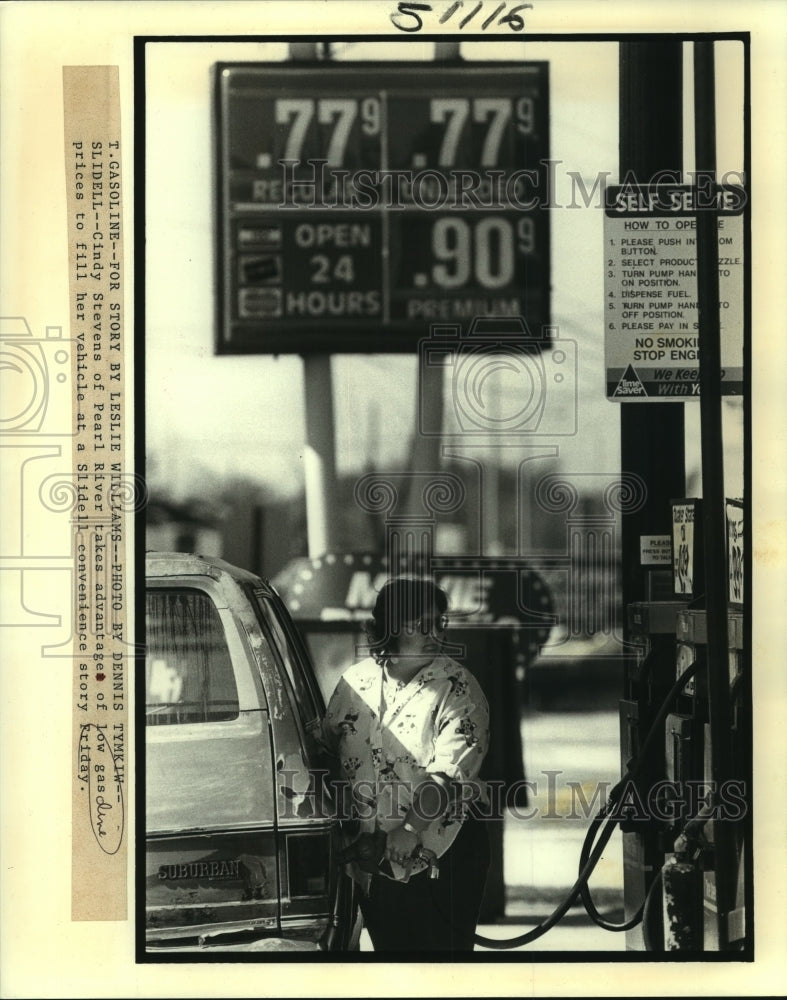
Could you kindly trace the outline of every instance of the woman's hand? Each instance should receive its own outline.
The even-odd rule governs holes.
[[[384,857],[391,862],[405,865],[411,860],[414,852],[421,842],[417,834],[405,829],[402,825],[388,832],[386,842]]]

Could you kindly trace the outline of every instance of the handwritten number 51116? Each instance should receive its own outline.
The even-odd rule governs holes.
[[[390,15],[392,23],[401,31],[412,33],[420,31],[424,25],[421,14],[433,11],[433,5],[425,3],[400,2],[396,13]],[[490,27],[498,16],[502,14],[496,22],[498,26],[507,25],[513,31],[519,32],[524,29],[525,23],[520,11],[533,8],[533,3],[523,3],[515,5],[509,12],[503,13],[507,6],[507,2],[501,2],[481,21],[477,21],[474,26],[486,30]],[[454,0],[439,18],[439,23],[444,24],[465,8],[465,0]],[[482,12],[485,5],[484,0],[479,0],[472,8],[458,23],[459,30],[463,29]]]

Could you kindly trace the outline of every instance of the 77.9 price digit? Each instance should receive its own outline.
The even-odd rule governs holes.
[[[430,100],[430,120],[432,124],[446,124],[438,156],[438,165],[444,167],[455,166],[460,139],[469,120],[478,124],[488,123],[481,150],[478,166],[486,169],[498,166],[501,146],[507,127],[513,115],[517,132],[526,137],[532,135],[534,128],[534,100],[528,96],[517,99],[514,107],[511,98],[485,98],[435,98]]]
[[[279,99],[275,101],[275,121],[277,125],[289,127],[284,146],[283,159],[301,161],[305,139],[315,120],[317,125],[331,127],[324,153],[328,167],[340,167],[344,164],[349,138],[355,122],[360,118],[360,129],[366,136],[378,136],[380,131],[380,103],[378,97],[368,97],[360,100],[351,98],[322,98],[318,99],[300,98]]]

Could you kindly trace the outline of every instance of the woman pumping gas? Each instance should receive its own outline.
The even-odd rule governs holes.
[[[478,775],[489,744],[489,713],[486,699],[472,673],[443,653],[443,641],[448,622],[446,594],[431,581],[402,577],[390,580],[380,589],[366,630],[371,655],[346,669],[330,700],[323,725],[324,739],[348,788],[362,835],[348,853],[350,874],[361,885],[361,910],[375,951],[471,951],[490,858],[488,832],[481,817],[473,815],[473,803],[486,803],[486,790]]]

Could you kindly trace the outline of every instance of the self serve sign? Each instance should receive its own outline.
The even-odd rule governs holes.
[[[617,401],[664,401],[697,397],[699,392],[696,218],[696,191],[683,185],[659,185],[645,188],[613,187],[606,190],[605,227],[605,353],[607,398]],[[743,211],[746,201],[745,191],[737,185],[717,189],[711,207],[717,212],[722,380],[722,392],[729,395],[743,392]]]

